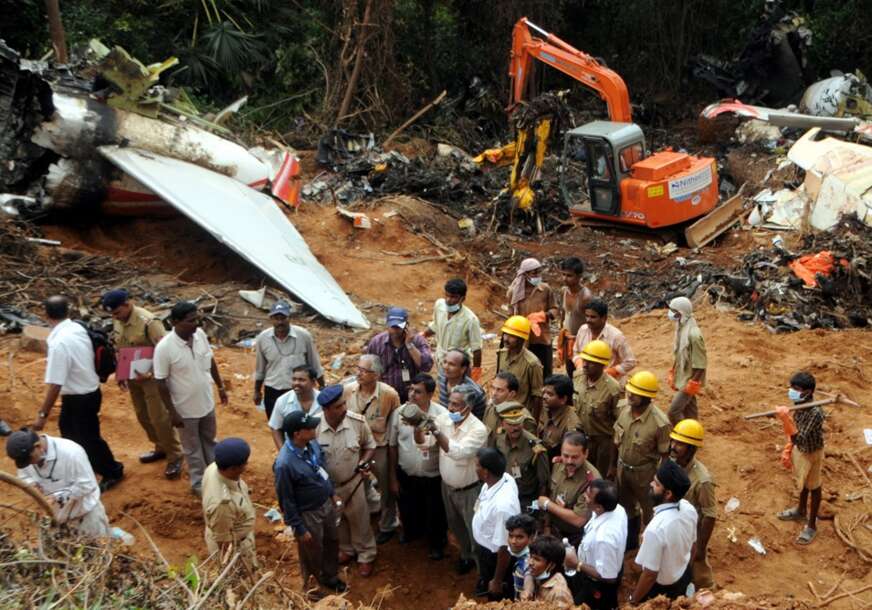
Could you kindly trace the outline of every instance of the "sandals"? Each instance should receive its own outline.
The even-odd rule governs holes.
[[[780,512],[776,515],[779,520],[786,521],[799,521],[805,519],[805,515],[801,514],[798,508],[794,507],[793,508],[787,509]]]
[[[801,532],[797,538],[795,543],[802,545],[808,545],[813,541],[817,534],[816,530],[806,526]]]

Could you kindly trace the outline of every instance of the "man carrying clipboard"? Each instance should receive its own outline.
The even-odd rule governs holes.
[[[116,379],[120,387],[129,391],[137,419],[154,446],[153,450],[139,456],[140,462],[145,464],[167,459],[167,464],[164,473],[167,479],[179,478],[182,466],[182,452],[178,433],[171,423],[169,414],[161,399],[156,381],[153,377],[151,364],[154,348],[166,333],[165,327],[152,313],[141,307],[133,305],[126,290],[118,289],[105,293],[102,298],[102,306],[113,316],[113,339],[118,352],[118,368],[116,372]]]

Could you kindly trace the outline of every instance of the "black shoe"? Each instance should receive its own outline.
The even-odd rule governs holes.
[[[343,581],[337,577],[333,577],[335,578],[329,580],[322,583],[324,587],[329,589],[338,593],[344,593],[347,589],[347,584]]]
[[[393,530],[391,531],[380,531],[376,537],[376,541],[377,545],[381,545],[386,543],[392,539],[395,533]]]
[[[147,464],[155,462],[166,458],[166,453],[158,450],[154,450],[143,454],[139,456],[139,461],[143,464]]]
[[[99,486],[101,493],[105,493],[106,492],[115,486],[123,479],[123,475],[118,477],[108,478],[105,477],[100,481]]]
[[[456,564],[455,570],[458,575],[463,575],[468,573],[475,568],[475,562],[471,560],[460,559]]]
[[[0,419],[0,437],[5,437],[11,435],[13,429],[4,420]]]
[[[444,559],[444,551],[437,549],[428,551],[428,557],[430,560],[437,561]]]

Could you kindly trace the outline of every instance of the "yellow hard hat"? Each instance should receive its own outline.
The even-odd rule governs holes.
[[[639,371],[632,376],[627,383],[626,388],[627,391],[640,396],[654,398],[659,388],[659,384],[655,375],[648,371]]]
[[[580,355],[581,359],[597,363],[607,365],[610,363],[612,355],[610,346],[605,341],[599,340],[593,340],[585,345]]]
[[[518,337],[527,340],[529,337],[531,326],[530,322],[525,316],[516,315],[508,318],[503,325],[500,332]]]
[[[676,424],[670,434],[670,438],[686,444],[692,445],[699,447],[703,447],[704,429],[701,423],[694,419],[683,419]]]

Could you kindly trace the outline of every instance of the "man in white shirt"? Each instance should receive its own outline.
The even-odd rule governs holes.
[[[487,595],[490,600],[494,601],[512,596],[514,585],[509,567],[510,557],[507,546],[508,540],[507,520],[521,512],[518,490],[514,477],[506,472],[506,459],[500,451],[494,448],[483,448],[478,450],[476,458],[476,469],[483,486],[479,494],[475,512],[472,522],[473,537],[475,541],[479,568],[479,580],[476,587],[475,595]]]
[[[571,569],[576,569],[580,576],[581,586],[580,597],[577,602],[586,604],[593,610],[614,610],[619,606],[617,597],[623,568],[623,561],[627,538],[628,521],[625,510],[618,502],[617,487],[614,482],[602,479],[595,479],[585,491],[588,505],[592,512],[591,519],[585,524],[583,538],[578,550],[578,566],[566,565]]]
[[[666,460],[659,468],[650,486],[655,515],[646,527],[635,562],[642,567],[642,573],[628,601],[637,604],[662,594],[672,599],[685,595],[692,578],[692,559],[695,554],[697,530],[697,514],[692,504],[683,499],[690,486],[690,480],[684,469],[672,460]]]
[[[160,341],[155,349],[153,364],[154,376],[157,380],[161,397],[169,412],[174,427],[181,429],[181,440],[190,478],[192,493],[201,497],[201,481],[206,467],[214,461],[215,438],[217,431],[212,381],[218,386],[219,396],[222,404],[227,405],[228,398],[206,334],[200,327],[197,306],[191,302],[181,301],[173,307],[169,315],[174,329]]]
[[[391,475],[390,485],[396,497],[403,530],[400,537],[400,543],[407,543],[424,536],[428,539],[428,557],[432,560],[441,560],[444,556],[444,549],[447,542],[445,508],[443,504],[439,468],[439,448],[433,435],[427,431],[422,432],[423,442],[419,444],[415,439],[415,427],[402,419],[400,408],[392,413],[393,421],[389,441],[389,471]],[[409,402],[417,406],[425,416],[435,419],[448,414],[448,410],[432,400],[437,385],[432,376],[426,373],[420,373],[412,379],[408,390]]]
[[[15,461],[18,477],[28,484],[37,488],[54,508],[57,521],[86,536],[99,537],[109,537],[109,523],[103,506],[100,500],[100,490],[84,449],[71,440],[42,435],[25,428],[15,432],[7,439],[6,446],[7,455]]]
[[[279,452],[287,437],[283,429],[285,417],[295,411],[302,411],[313,416],[320,416],[322,412],[321,407],[316,400],[320,392],[316,389],[317,371],[308,365],[301,365],[294,368],[291,382],[293,390],[280,396],[276,401],[268,423],[276,447]]]
[[[101,436],[99,415],[102,401],[99,378],[96,371],[94,351],[87,329],[69,318],[69,300],[63,296],[52,296],[44,302],[46,316],[51,330],[47,339],[48,346],[45,379],[47,390],[37,418],[32,427],[35,431],[42,431],[59,394],[61,398],[61,411],[58,423],[62,437],[72,440],[83,448],[94,471],[102,477],[100,488],[105,492],[123,478],[123,465],[116,460],[108,444]]]
[[[277,399],[292,389],[292,372],[297,366],[308,365],[314,369],[320,386],[324,385],[323,371],[318,352],[311,334],[301,327],[289,324],[290,306],[282,301],[277,301],[270,311],[270,317],[273,327],[262,331],[257,337],[255,343],[256,363],[255,372],[254,405],[264,404],[268,421]]]
[[[476,468],[476,454],[487,442],[487,428],[471,412],[472,406],[478,397],[478,388],[470,384],[460,384],[451,389],[448,404],[448,413],[439,417],[429,428],[439,447],[439,469],[442,480],[442,495],[448,526],[458,542],[460,549],[460,558],[456,567],[457,574],[466,574],[476,565],[475,544],[472,533],[472,522],[480,486]],[[415,429],[415,442],[424,444],[423,430]]]

